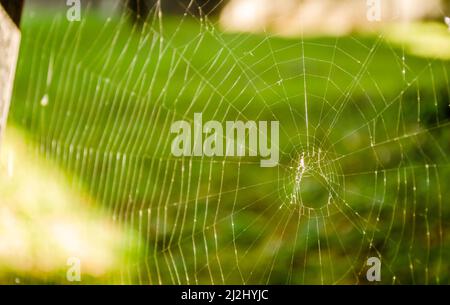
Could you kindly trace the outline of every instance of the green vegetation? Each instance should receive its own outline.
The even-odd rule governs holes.
[[[68,23],[62,15],[55,18],[44,12],[24,17],[22,45],[9,123],[25,131],[31,146],[38,150],[40,156],[67,172],[69,183],[89,194],[98,208],[112,216],[120,227],[140,235],[124,246],[135,255],[124,263],[121,273],[95,279],[103,283],[119,278],[122,282],[143,283],[245,283],[365,283],[366,257],[382,256],[383,283],[448,283],[449,227],[448,154],[450,150],[448,62],[413,55],[380,36],[366,36],[283,39],[271,36],[222,33],[207,20],[166,16],[150,20],[149,25],[132,27],[126,16],[108,21],[97,15],[87,17],[80,23]],[[259,159],[173,158],[170,154],[170,123],[180,119],[192,120],[194,112],[202,112],[205,120],[280,120],[281,165],[274,169],[259,168]],[[304,183],[305,196],[322,204],[290,202],[299,156],[307,154],[313,182]]]

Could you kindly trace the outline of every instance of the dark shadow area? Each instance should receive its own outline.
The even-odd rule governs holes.
[[[0,2],[3,7],[17,26],[19,27],[20,25],[21,15],[23,7],[23,0],[0,0]]]

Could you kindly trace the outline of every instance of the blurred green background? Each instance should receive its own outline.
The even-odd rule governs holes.
[[[5,195],[2,235],[19,234],[0,249],[0,281],[7,283],[66,283],[67,257],[81,257],[82,283],[199,284],[369,283],[366,279],[367,257],[377,256],[382,260],[382,283],[449,283],[449,192],[446,184],[450,176],[448,153],[450,149],[449,109],[449,34],[442,18],[376,25],[374,29],[359,27],[341,36],[310,32],[303,35],[281,35],[276,29],[264,31],[228,31],[217,11],[197,10],[195,4],[187,10],[166,11],[150,5],[145,20],[139,20],[130,8],[123,7],[117,15],[94,7],[84,7],[81,22],[67,22],[65,9],[26,5],[22,25],[22,42],[4,152],[5,167],[15,159],[14,179],[6,177],[0,188]],[[205,120],[276,120],[280,121],[280,166],[273,168],[259,168],[259,158],[174,158],[170,152],[170,123],[183,119],[192,121],[195,112],[202,112]],[[300,156],[306,156],[306,166],[326,183],[307,179],[299,185],[302,201],[291,201]]]

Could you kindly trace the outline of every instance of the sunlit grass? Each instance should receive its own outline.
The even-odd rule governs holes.
[[[68,258],[77,257],[81,263],[81,280],[86,282],[100,282],[105,280],[105,275],[109,273],[117,273],[124,259],[133,259],[125,242],[131,238],[136,238],[132,232],[120,230],[107,215],[100,212],[97,206],[92,205],[92,199],[85,194],[73,192],[68,185],[66,175],[38,157],[23,144],[25,139],[23,134],[10,127],[2,144],[0,170],[0,282],[4,283],[45,282],[67,283],[66,276]],[[107,279],[114,282],[114,278]]]
[[[445,60],[450,60],[450,32],[442,20],[442,23],[425,23],[403,24],[398,24],[390,26],[385,29],[384,33],[389,40],[399,45],[404,45],[409,53],[419,56],[430,58],[439,58]]]

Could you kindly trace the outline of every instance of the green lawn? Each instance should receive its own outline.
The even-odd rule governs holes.
[[[125,282],[146,283],[365,283],[366,257],[382,256],[383,283],[448,283],[449,226],[448,153],[450,146],[448,61],[416,57],[396,45],[388,44],[382,36],[366,36],[281,39],[270,35],[224,34],[209,21],[168,16],[150,21],[147,27],[132,27],[126,18],[109,20],[92,14],[79,23],[68,23],[62,14],[52,18],[47,11],[24,15],[23,38],[9,123],[24,130],[40,155],[69,173],[71,184],[89,193],[100,208],[112,215],[123,228],[135,230],[144,241],[125,245],[140,254],[138,261],[127,262],[120,276]],[[205,120],[280,120],[281,165],[273,169],[259,168],[259,158],[173,158],[170,153],[170,123],[181,119],[192,120],[195,112],[202,112]],[[300,186],[313,202],[303,205],[287,202],[295,182],[295,169],[301,153],[307,155],[315,173],[331,179],[324,190],[314,181]],[[317,204],[331,197],[330,205]]]

